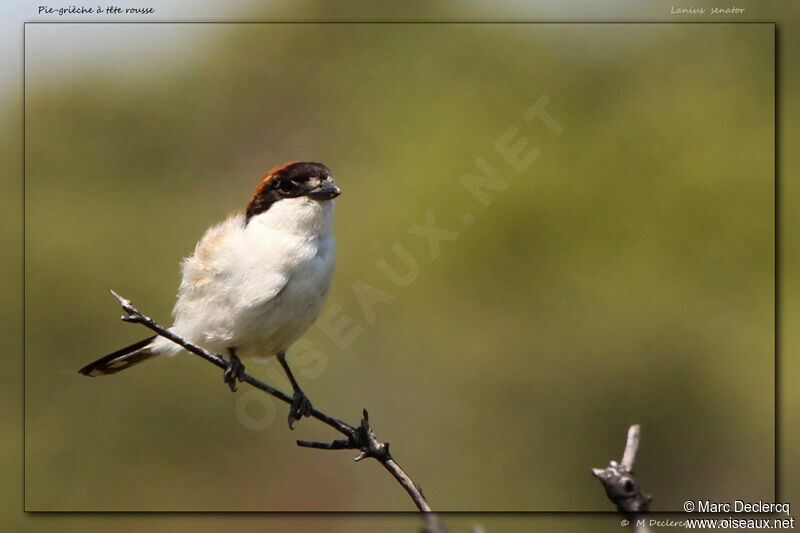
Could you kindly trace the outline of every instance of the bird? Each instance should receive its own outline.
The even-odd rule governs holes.
[[[170,331],[187,341],[227,357],[229,364],[222,377],[233,392],[245,369],[240,358],[277,357],[293,388],[293,396],[288,418],[289,428],[294,429],[294,422],[311,413],[312,405],[300,387],[286,360],[287,350],[316,320],[329,293],[336,263],[336,243],[333,229],[334,199],[341,194],[328,167],[320,163],[294,161],[275,167],[260,180],[245,210],[233,214],[223,221],[209,228],[197,243],[193,253],[181,262],[182,276],[172,314],[174,318]],[[114,374],[159,355],[174,355],[182,349],[179,345],[162,336],[153,336],[116,351],[81,368],[78,373],[91,377]]]

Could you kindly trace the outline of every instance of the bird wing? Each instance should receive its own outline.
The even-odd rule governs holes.
[[[215,332],[223,337],[226,330],[232,330],[237,316],[241,311],[266,304],[280,294],[289,282],[290,274],[286,269],[275,267],[261,258],[262,263],[256,263],[247,245],[243,244],[245,224],[244,214],[239,213],[210,228],[199,241],[193,254],[184,260],[182,266],[182,278],[174,310],[175,322],[183,330],[191,329],[208,333]]]

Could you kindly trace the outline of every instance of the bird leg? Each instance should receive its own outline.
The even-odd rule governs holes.
[[[232,392],[237,391],[236,384],[237,380],[241,381],[241,378],[245,371],[244,366],[236,354],[234,348],[228,348],[229,356],[229,367],[224,371],[223,380],[229,387]]]
[[[277,356],[280,363],[291,383],[293,390],[293,398],[288,417],[288,422],[290,429],[294,429],[294,422],[298,420],[303,416],[310,416],[312,409],[312,405],[299,386],[286,360],[286,355],[285,351],[280,351]]]

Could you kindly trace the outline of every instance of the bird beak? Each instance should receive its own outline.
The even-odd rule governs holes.
[[[326,180],[308,193],[309,197],[315,200],[329,200],[338,196],[342,191],[331,181]]]

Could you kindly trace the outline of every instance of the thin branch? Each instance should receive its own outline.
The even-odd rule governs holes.
[[[626,441],[626,445],[620,465],[628,471],[632,471],[639,445],[640,426],[638,425],[633,425],[629,428]]]
[[[638,450],[640,429],[640,425],[634,425],[629,428],[626,443],[621,462],[611,461],[607,468],[593,468],[592,472],[600,481],[603,485],[609,498],[616,505],[618,510],[626,515],[630,521],[630,526],[640,533],[649,531],[644,521],[637,520],[638,515],[649,511],[649,506],[653,497],[642,492],[633,472],[633,467]]]
[[[416,506],[426,517],[426,532],[437,533],[446,531],[433,512],[421,489],[394,460],[389,453],[389,444],[378,441],[369,424],[368,412],[364,410],[360,426],[356,427],[330,416],[316,409],[312,409],[309,416],[326,424],[348,438],[329,442],[297,441],[298,446],[312,448],[332,450],[353,449],[361,452],[354,460],[359,461],[365,458],[374,458],[384,466],[407,492]],[[209,352],[201,347],[186,341],[135,308],[130,301],[111,290],[111,294],[117,299],[126,314],[121,317],[123,321],[141,324],[220,368],[227,370],[231,364],[220,355]],[[288,404],[293,404],[291,397],[244,372],[239,377],[239,381],[247,383]]]

